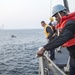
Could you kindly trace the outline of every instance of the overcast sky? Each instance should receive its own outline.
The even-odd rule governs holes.
[[[5,29],[33,29],[42,28],[40,24],[40,22],[43,20],[47,22],[45,23],[49,23],[50,11],[51,10],[52,10],[51,6],[52,7],[57,4],[63,4],[63,0],[0,0],[0,27],[4,26],[2,27]],[[75,0],[68,0],[70,5],[70,10],[73,11],[75,10]]]

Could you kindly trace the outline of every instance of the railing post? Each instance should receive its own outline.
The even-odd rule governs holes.
[[[47,64],[46,64],[44,56],[40,57],[39,58],[39,75],[49,75],[48,70]]]
[[[40,75],[45,75],[44,72],[44,62],[43,57],[39,57],[39,65],[40,73],[39,71]]]

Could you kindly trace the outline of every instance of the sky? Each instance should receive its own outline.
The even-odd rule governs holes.
[[[0,28],[5,29],[38,29],[42,28],[40,23],[43,19],[46,23],[49,23],[49,19],[51,15],[52,7],[55,5],[59,4],[63,4],[63,0],[0,0]],[[70,7],[69,5],[71,12],[75,10],[75,0],[68,0],[69,2]]]

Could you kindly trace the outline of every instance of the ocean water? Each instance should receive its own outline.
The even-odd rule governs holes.
[[[43,30],[37,29],[33,30],[0,30],[0,75],[38,75],[38,58],[36,57],[36,53],[38,50],[38,48],[42,46],[46,43],[44,33],[43,35]],[[17,37],[12,38],[11,35],[15,35]]]

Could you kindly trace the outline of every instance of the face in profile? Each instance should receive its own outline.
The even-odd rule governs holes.
[[[55,16],[55,18],[58,24],[60,21],[60,17],[57,13]]]
[[[42,27],[46,26],[45,25],[45,23],[41,23]]]

